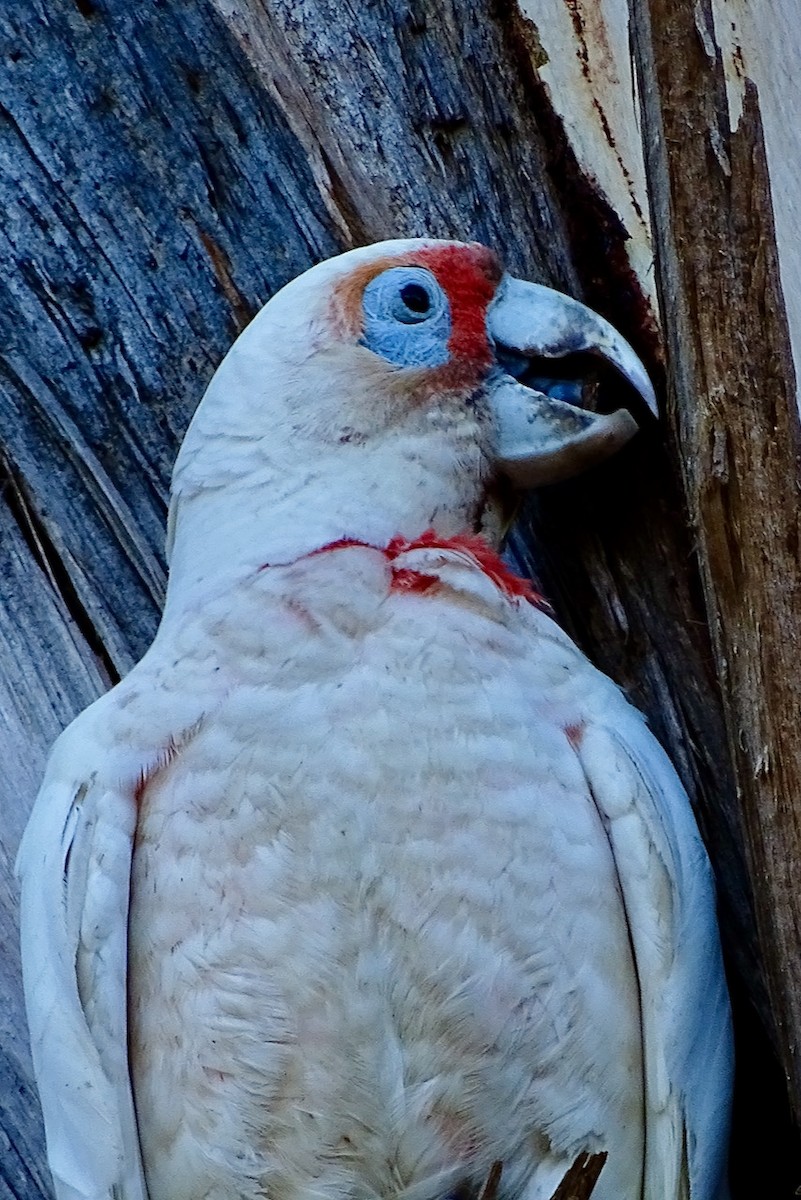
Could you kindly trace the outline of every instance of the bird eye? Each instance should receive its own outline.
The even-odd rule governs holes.
[[[412,320],[424,319],[431,309],[431,298],[426,288],[420,284],[415,282],[405,283],[400,292],[400,297],[404,305],[409,311]]]
[[[362,343],[394,364],[401,366],[441,365],[449,359],[448,341],[451,327],[450,307],[444,289],[430,270],[414,264],[385,269],[368,283],[363,294],[364,321]]]

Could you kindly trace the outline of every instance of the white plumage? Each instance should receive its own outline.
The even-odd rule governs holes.
[[[497,463],[520,480],[564,473],[577,444],[619,443],[626,417],[592,418],[511,382],[492,357],[521,297],[480,247],[400,241],[351,253],[315,269],[280,293],[242,336],[214,379],[178,457],[171,517],[171,580],[165,617],[154,645],[133,673],[74,722],[57,744],[21,850],[26,999],[58,1200],[144,1200],[180,1200],[439,1199],[503,1160],[502,1197],[547,1200],[580,1151],[608,1151],[595,1200],[713,1200],[722,1176],[730,1080],[728,1015],[707,861],[682,786],[639,715],[469,534],[481,517]],[[578,328],[646,393],[639,363],[608,327],[576,305],[550,354],[575,349]],[[564,314],[556,293],[526,292],[547,334],[549,304]],[[514,350],[537,351],[516,331]]]

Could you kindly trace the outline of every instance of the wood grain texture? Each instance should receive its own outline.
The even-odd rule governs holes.
[[[21,1014],[12,861],[48,746],[60,726],[134,663],[153,637],[164,587],[163,537],[169,474],[181,435],[210,375],[239,329],[276,288],[318,260],[356,243],[416,234],[477,238],[498,248],[514,272],[579,294],[621,328],[661,379],[667,362],[673,407],[669,432],[653,429],[603,469],[527,504],[512,540],[512,553],[537,574],[570,632],[649,714],[692,795],[718,871],[726,941],[745,1024],[756,1011],[753,1087],[744,1100],[746,1118],[756,1122],[775,1086],[762,1067],[771,1057],[763,1026],[778,1044],[795,1018],[774,959],[767,969],[782,1025],[775,1031],[756,932],[733,763],[737,770],[752,838],[779,853],[777,829],[761,829],[768,811],[782,813],[791,780],[759,725],[747,725],[750,689],[770,686],[770,671],[793,669],[778,643],[796,576],[785,575],[780,611],[766,612],[790,505],[784,505],[761,576],[753,563],[725,573],[744,498],[756,501],[747,529],[761,526],[774,496],[742,476],[755,462],[765,487],[791,490],[787,447],[794,436],[782,405],[785,364],[780,335],[760,346],[758,365],[732,318],[720,321],[723,301],[780,312],[771,273],[769,224],[759,200],[758,115],[751,107],[751,134],[729,152],[742,202],[731,208],[706,148],[692,168],[713,176],[706,205],[723,204],[725,220],[703,210],[717,239],[678,267],[678,236],[670,233],[683,145],[696,135],[682,112],[693,77],[671,82],[670,37],[690,38],[692,70],[714,71],[696,52],[697,32],[683,28],[639,23],[637,55],[651,134],[661,131],[662,105],[673,114],[671,151],[663,138],[648,160],[656,224],[668,223],[657,263],[668,340],[663,344],[625,254],[625,227],[578,164],[537,73],[531,26],[510,0],[377,0],[369,5],[316,0],[167,0],[134,8],[125,0],[5,0],[0,9],[0,544],[4,606],[0,619],[0,748],[3,752],[0,841],[0,1090],[0,1194],[27,1200],[49,1193]],[[741,232],[746,240],[728,270],[757,265],[742,296],[713,281]],[[759,902],[770,955],[791,944],[770,935],[769,903],[788,900],[786,863]],[[702,241],[687,203],[677,209],[682,239]],[[760,651],[747,636],[752,602],[764,635]],[[773,406],[785,448],[757,444],[772,437]],[[790,686],[780,702],[785,737],[794,693]],[[692,408],[696,392],[712,399],[703,419]],[[751,859],[760,889],[768,853]],[[742,782],[763,761],[756,784]]]
[[[667,345],[672,416],[699,559],[741,810],[778,1042],[796,1111],[801,1113],[801,955],[801,899],[797,870],[801,849],[801,746],[797,735],[801,702],[801,561],[799,557],[799,429],[791,351],[780,283],[758,100],[754,87],[746,87],[742,117],[735,132],[729,130],[724,74],[708,4],[655,0],[637,10],[635,26],[642,69],[651,191]]]

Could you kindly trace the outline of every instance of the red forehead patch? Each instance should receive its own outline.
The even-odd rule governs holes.
[[[404,260],[429,269],[447,294],[451,311],[451,332],[447,347],[455,359],[466,359],[479,366],[487,366],[493,359],[486,328],[486,313],[502,275],[502,268],[496,255],[486,247],[477,243],[466,244],[448,244],[425,248]]]

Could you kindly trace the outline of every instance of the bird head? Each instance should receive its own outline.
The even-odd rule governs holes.
[[[501,477],[522,488],[546,484],[582,470],[620,447],[638,428],[627,409],[597,414],[581,407],[580,388],[563,379],[555,385],[542,362],[585,353],[603,358],[654,409],[653,391],[643,367],[631,348],[606,321],[567,295],[507,276],[494,253],[481,245],[429,240],[389,241],[352,251],[316,266],[278,292],[240,336],[217,371],[191,423],[176,464],[170,519],[171,575],[189,576],[199,585],[228,567],[292,560],[341,538],[383,545],[396,536],[414,537],[432,526],[445,537],[478,528],[491,489]]]

